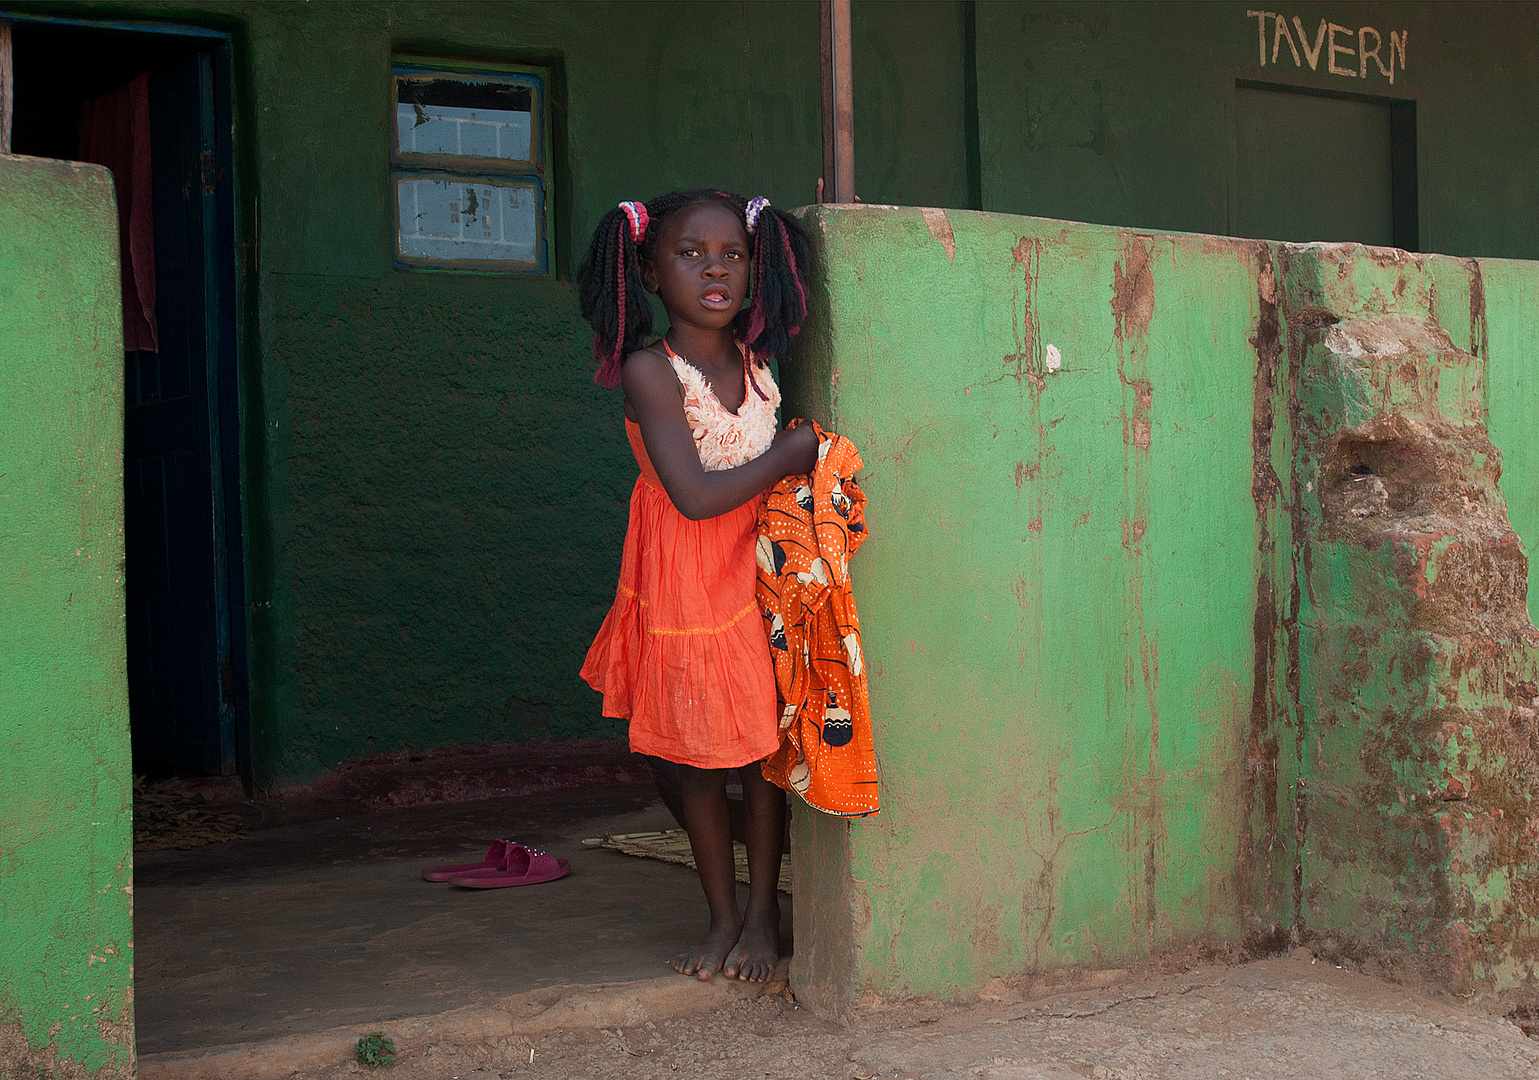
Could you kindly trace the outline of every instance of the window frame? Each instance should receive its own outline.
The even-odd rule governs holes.
[[[465,273],[551,277],[554,271],[555,210],[551,175],[552,147],[550,89],[552,72],[547,67],[486,61],[467,61],[392,54],[390,65],[389,121],[390,125],[389,187],[392,227],[391,249],[394,266],[399,269]],[[431,258],[405,255],[401,249],[400,184],[408,179],[497,185],[512,181],[532,184],[541,203],[537,217],[536,258],[531,262]],[[528,86],[531,91],[531,145],[535,160],[526,161],[461,155],[408,153],[401,150],[398,118],[401,79],[433,78],[455,79],[475,78]]]

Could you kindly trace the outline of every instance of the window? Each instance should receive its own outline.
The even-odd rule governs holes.
[[[395,115],[391,177],[396,211],[396,260],[399,265],[544,274],[549,268],[552,212],[548,196],[549,125],[547,95],[548,73],[540,68],[480,65],[473,71],[431,61],[392,65]]]

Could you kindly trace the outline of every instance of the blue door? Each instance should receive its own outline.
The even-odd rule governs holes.
[[[135,771],[233,772],[235,768],[235,716],[227,558],[218,433],[221,280],[216,263],[217,184],[213,64],[209,53],[198,51],[150,74],[150,106],[159,352],[137,351],[126,353],[125,476],[129,684]]]

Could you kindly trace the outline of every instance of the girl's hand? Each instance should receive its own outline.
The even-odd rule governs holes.
[[[819,442],[815,429],[810,423],[803,423],[794,428],[777,432],[770,450],[784,455],[783,461],[786,475],[811,473],[816,467]]]

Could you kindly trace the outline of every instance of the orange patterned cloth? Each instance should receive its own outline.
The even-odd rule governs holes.
[[[780,702],[780,748],[762,765],[764,776],[784,789],[798,793],[812,808],[837,816],[856,817],[876,814],[879,805],[873,736],[858,616],[848,574],[848,561],[867,536],[863,512],[866,497],[852,479],[863,463],[852,441],[814,426],[820,438],[819,459],[813,474],[787,477],[766,493],[759,515],[757,596],[769,636]]]

